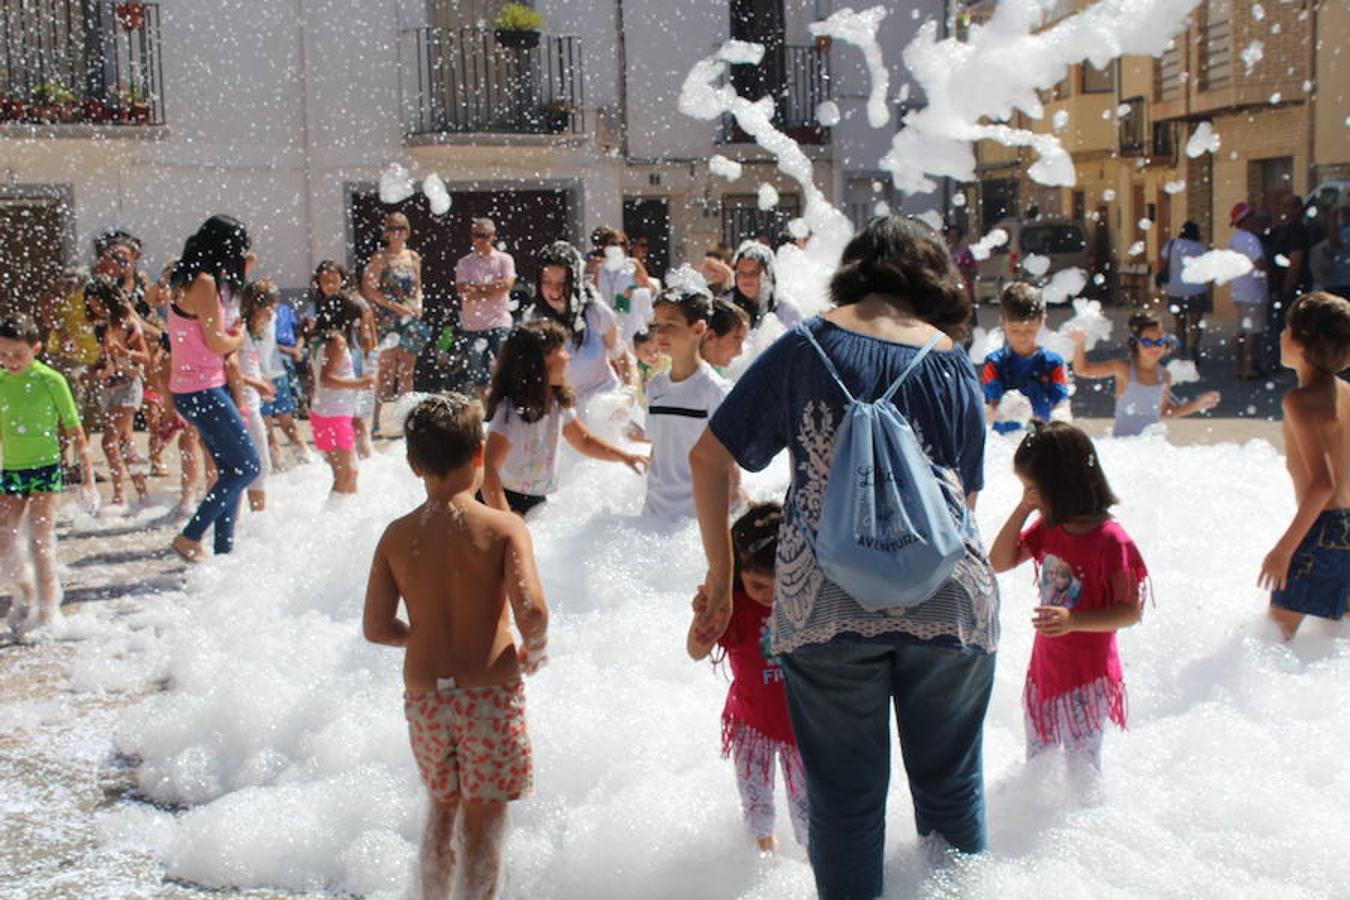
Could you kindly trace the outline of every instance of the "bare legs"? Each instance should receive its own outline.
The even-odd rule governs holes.
[[[358,470],[356,454],[354,450],[343,450],[339,449],[325,453],[325,457],[333,472],[334,479],[331,493],[338,494],[355,494],[357,490],[357,478]]]
[[[454,802],[443,804],[432,801],[429,811],[420,854],[421,894],[423,900],[445,900],[449,898],[454,879],[457,860],[454,847],[456,820],[458,813],[464,858],[463,897],[467,900],[491,900],[496,894],[502,862],[502,849],[506,820],[506,804],[502,802]]]
[[[135,409],[128,407],[114,407],[108,411],[108,416],[102,435],[101,444],[110,469],[112,484],[112,505],[121,505],[125,503],[124,487],[126,476],[130,474],[138,499],[144,500],[149,496],[142,464],[135,456],[133,428]]]
[[[53,493],[35,493],[26,497],[7,495],[0,497],[0,559],[11,569],[21,592],[30,603],[36,599],[36,606],[24,612],[16,607],[11,614],[11,623],[26,627],[51,625],[59,619],[61,591],[56,553],[55,522],[60,495]],[[23,559],[18,552],[18,540],[27,516],[28,559]],[[27,568],[31,561],[32,572]]]

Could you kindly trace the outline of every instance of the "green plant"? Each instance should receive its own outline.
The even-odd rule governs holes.
[[[52,104],[73,103],[76,99],[73,90],[58,81],[53,80],[38,85],[33,88],[31,94],[31,100],[36,103],[43,104]]]
[[[541,31],[545,23],[544,17],[538,11],[523,3],[512,3],[504,4],[495,23],[498,29],[507,30],[530,31]]]

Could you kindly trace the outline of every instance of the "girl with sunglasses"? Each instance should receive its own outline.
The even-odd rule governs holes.
[[[1147,427],[1164,419],[1188,416],[1214,408],[1222,398],[1217,391],[1206,392],[1189,401],[1182,402],[1171,392],[1171,377],[1160,364],[1177,342],[1165,332],[1158,318],[1149,312],[1138,312],[1129,319],[1129,358],[1094,362],[1087,361],[1085,349],[1086,335],[1078,331],[1071,333],[1075,346],[1073,369],[1076,376],[1089,379],[1114,378],[1116,401],[1113,437],[1138,436]]]
[[[384,223],[385,246],[373,256],[365,268],[362,281],[362,296],[371,305],[376,317],[381,350],[377,366],[379,386],[372,414],[372,434],[379,435],[379,403],[396,400],[412,389],[413,375],[417,358],[428,342],[431,330],[422,320],[423,307],[422,264],[420,254],[406,245],[410,235],[410,222],[404,214],[395,212],[388,215]],[[397,335],[397,339],[389,340],[391,334]]]

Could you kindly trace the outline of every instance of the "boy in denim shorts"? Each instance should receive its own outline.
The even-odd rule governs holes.
[[[1350,420],[1350,384],[1337,376],[1350,365],[1350,301],[1326,292],[1314,292],[1297,298],[1288,311],[1285,330],[1280,336],[1280,363],[1298,374],[1298,384],[1283,399],[1283,427],[1289,471],[1294,484],[1297,508],[1292,522],[1262,563],[1260,585],[1271,590],[1270,613],[1288,640],[1293,637],[1306,614],[1342,623],[1350,600],[1350,437],[1344,424]]]
[[[483,466],[482,406],[476,400],[455,394],[424,399],[408,416],[404,429],[409,467],[423,480],[428,499],[421,507],[388,525],[377,547],[368,581],[363,630],[368,641],[404,648],[405,710],[414,756],[431,801],[421,852],[422,896],[448,896],[456,862],[451,843],[457,826],[463,830],[464,878],[468,896],[493,896],[501,867],[507,804],[532,790],[531,751],[526,726],[522,675],[533,673],[544,661],[548,612],[527,528],[520,517],[488,507],[474,499]],[[505,611],[508,601],[523,642],[514,643]],[[408,622],[398,619],[400,597],[408,610]]]
[[[36,585],[25,567],[17,576],[21,597],[12,604],[7,622],[18,637],[34,629],[48,629],[59,625],[61,592],[56,554],[55,520],[63,487],[60,438],[67,438],[78,448],[85,495],[95,492],[92,460],[70,388],[62,375],[35,359],[41,348],[39,328],[28,316],[18,315],[0,319],[0,441],[3,445],[3,468],[0,472],[0,561],[13,558],[13,547],[26,517],[28,525],[29,558],[36,575]]]

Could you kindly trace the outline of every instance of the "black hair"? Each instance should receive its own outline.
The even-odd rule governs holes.
[[[647,343],[654,340],[654,335],[648,330],[637,331],[633,336],[632,343],[634,349]]]
[[[1138,355],[1139,341],[1144,332],[1153,328],[1162,328],[1162,322],[1156,314],[1146,311],[1140,311],[1131,315],[1128,321],[1128,327],[1130,334],[1128,344],[1132,357]]]
[[[96,257],[101,257],[114,246],[126,246],[138,256],[142,253],[142,243],[140,239],[125,230],[119,229],[111,229],[100,233],[93,238],[93,248]]]
[[[108,322],[119,326],[124,324],[131,311],[131,304],[121,283],[107,276],[95,276],[86,283],[84,293],[86,316],[91,322],[100,323]],[[98,309],[94,308],[94,303],[98,304]]]
[[[538,320],[515,327],[507,337],[498,356],[487,395],[487,417],[490,421],[503,403],[507,404],[527,423],[537,422],[549,413],[555,405],[565,409],[573,404],[573,391],[567,386],[556,387],[549,384],[546,360],[549,355],[566,344],[569,336],[562,326],[550,320]]]
[[[274,283],[266,278],[248,283],[245,287],[240,298],[240,315],[246,329],[251,332],[253,315],[261,308],[277,306],[280,299],[279,291]]]
[[[1045,503],[1044,515],[1047,526],[1058,525],[1079,517],[1103,515],[1119,501],[1112,491],[1092,442],[1086,433],[1072,424],[1057,421],[1048,423],[1032,423],[1014,455],[1014,469],[1034,484]]]
[[[735,572],[738,585],[743,572],[769,574],[775,571],[778,534],[783,518],[782,504],[770,501],[751,505],[732,526],[731,533],[735,563]]]
[[[478,400],[459,393],[430,396],[419,402],[405,420],[404,430],[407,459],[423,474],[441,478],[468,464],[479,450],[483,441],[483,410]]]
[[[700,321],[707,323],[713,318],[713,299],[710,293],[704,289],[684,287],[670,287],[658,294],[653,303],[653,308],[662,305],[670,305],[677,308],[687,323],[692,325]]]
[[[1041,318],[1046,315],[1046,309],[1041,290],[1026,281],[1015,281],[1005,286],[1000,295],[999,301],[1001,317],[1013,322],[1025,322]]]
[[[172,285],[186,290],[202,273],[215,278],[218,288],[227,285],[236,289],[242,288],[245,278],[245,256],[252,243],[245,225],[234,217],[217,215],[206,220],[193,235],[188,238],[172,276]]]
[[[749,328],[751,324],[750,317],[741,307],[722,298],[718,298],[713,301],[713,310],[709,322],[709,333],[721,337],[731,333],[742,327]]]
[[[851,305],[872,294],[890,297],[908,305],[917,317],[954,338],[964,336],[970,318],[971,302],[942,238],[927,224],[909,217],[891,215],[873,219],[849,241],[830,284],[831,298],[836,306]]]
[[[0,338],[23,341],[31,347],[37,345],[41,339],[40,329],[36,321],[30,316],[20,313],[16,313],[0,318]]]
[[[1200,230],[1198,224],[1193,221],[1185,221],[1180,230],[1179,237],[1187,240],[1200,241]]]

